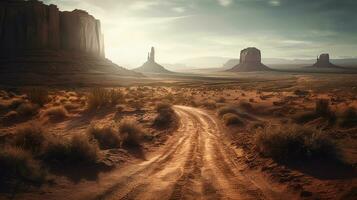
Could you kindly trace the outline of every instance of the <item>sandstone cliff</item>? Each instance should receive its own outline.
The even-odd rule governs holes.
[[[46,5],[39,1],[35,0],[23,1],[25,0],[0,0],[0,75],[1,83],[6,84],[8,80],[12,82],[21,81],[19,77],[23,77],[27,79],[34,74],[42,74],[47,77],[50,74],[58,74],[65,75],[69,81],[70,76],[82,74],[115,74],[119,76],[142,76],[141,74],[122,68],[105,58],[103,34],[102,35],[100,21],[96,19],[85,11],[77,10],[70,12],[62,12],[54,5]]]
[[[228,71],[236,72],[240,72],[259,71],[264,71],[271,70],[261,62],[261,54],[260,50],[254,47],[249,47],[251,48],[247,48],[241,51],[240,56],[240,63]]]
[[[10,55],[41,50],[56,50],[73,51],[89,53],[95,56],[99,56],[104,57],[104,51],[103,36],[101,32],[101,26],[99,21],[85,11],[75,10],[71,12],[62,12],[54,5],[46,5],[39,1],[35,0],[28,1],[14,0],[4,0],[0,2],[0,51],[2,56],[12,54]]]

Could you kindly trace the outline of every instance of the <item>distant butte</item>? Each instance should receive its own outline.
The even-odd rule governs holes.
[[[316,63],[311,67],[318,68],[339,68],[339,66],[335,65],[330,62],[330,58],[329,54],[325,53],[323,54],[322,54],[318,57]]]
[[[267,71],[271,69],[269,68],[263,64],[262,65],[261,58],[261,51],[258,49],[254,47],[250,47],[241,51],[240,56],[240,63],[228,71],[233,72],[243,72],[262,71]]]
[[[175,73],[166,69],[155,61],[155,49],[156,48],[152,47],[150,53],[148,53],[148,57],[147,60],[142,66],[135,69],[134,70],[134,71],[142,73],[151,73],[166,74],[170,74]]]

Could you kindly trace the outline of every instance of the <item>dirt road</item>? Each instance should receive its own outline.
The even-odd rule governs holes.
[[[104,200],[111,199],[115,200],[122,199],[137,199],[141,200],[148,199],[233,199],[241,200],[246,199],[295,199],[280,187],[274,186],[266,181],[259,173],[248,172],[244,170],[244,166],[237,161],[237,158],[241,156],[241,151],[234,149],[225,142],[224,136],[216,119],[199,109],[181,106],[175,106],[175,110],[180,118],[180,126],[178,130],[167,142],[162,148],[153,154],[145,161],[126,166],[102,177],[94,184],[83,184],[75,188],[75,192],[70,192],[65,190],[59,193],[66,196],[55,195],[57,200],[60,196],[65,199],[97,199]]]

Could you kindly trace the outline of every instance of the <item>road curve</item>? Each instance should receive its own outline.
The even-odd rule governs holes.
[[[226,142],[222,129],[218,120],[200,109],[183,106],[175,106],[174,108],[180,120],[180,125],[177,131],[159,150],[148,156],[146,161],[130,164],[127,165],[107,174],[103,174],[97,182],[88,183],[81,183],[71,188],[63,188],[46,195],[41,196],[42,199],[83,199],[108,200],[133,199],[144,200],[157,199],[162,200],[195,199],[227,199],[242,200],[249,199],[253,200],[262,199],[269,199],[273,200],[282,199],[287,199],[291,200],[296,198],[285,191],[284,187],[275,186],[270,183],[259,173],[249,172],[237,159],[242,153],[236,150],[229,145],[229,141]]]
[[[125,172],[123,170],[123,176],[115,185],[96,197],[96,199],[104,200],[133,199],[175,199],[235,199],[239,200],[248,199],[292,199],[284,191],[273,187],[261,177],[253,174],[243,174],[243,166],[236,161],[237,155],[236,151],[224,142],[222,131],[216,119],[199,109],[190,107],[180,106],[175,106],[175,110],[179,117],[180,121],[180,126],[177,132],[155,156],[146,161],[128,168]]]

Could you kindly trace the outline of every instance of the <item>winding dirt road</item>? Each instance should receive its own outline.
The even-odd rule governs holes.
[[[149,157],[147,161],[126,166],[100,178],[96,184],[85,184],[76,188],[74,193],[69,193],[63,198],[70,199],[90,199],[105,200],[134,199],[142,200],[147,199],[235,199],[239,200],[248,199],[296,199],[280,187],[274,186],[265,180],[259,173],[247,172],[241,164],[236,159],[241,156],[241,151],[234,149],[225,143],[225,138],[216,119],[199,109],[181,106],[175,106],[175,110],[180,118],[180,126],[178,130],[167,142],[162,148]],[[62,194],[67,193],[64,190]]]

